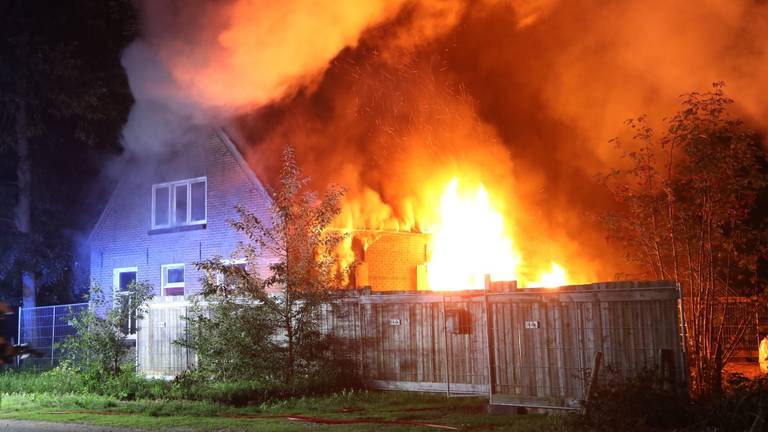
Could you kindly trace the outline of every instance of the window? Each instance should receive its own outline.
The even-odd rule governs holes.
[[[152,229],[167,228],[174,226],[197,225],[206,223],[207,213],[207,205],[206,201],[207,191],[207,177],[201,177],[174,182],[155,184],[152,189]]]
[[[121,324],[121,331],[130,338],[136,338],[136,311],[132,310],[132,305],[126,303],[127,296],[130,285],[137,281],[137,267],[130,267],[128,268],[118,268],[113,270],[113,301],[116,306],[120,306],[125,305],[129,310]]]
[[[239,268],[244,271],[246,271],[246,261],[244,258],[232,260],[233,259],[226,259],[222,260],[223,264],[228,267],[235,267]],[[224,280],[224,275],[217,272],[215,282],[218,284],[225,284],[230,287],[232,287],[235,285],[235,281]]]
[[[185,279],[184,270],[184,264],[170,264],[168,265],[163,265],[161,270],[162,276],[162,287],[164,296],[183,296],[184,294]]]

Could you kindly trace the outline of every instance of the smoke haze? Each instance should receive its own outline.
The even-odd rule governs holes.
[[[338,182],[349,190],[342,223],[357,228],[421,230],[435,219],[436,191],[454,175],[484,183],[513,223],[516,240],[530,261],[563,260],[582,270],[581,278],[610,278],[623,265],[621,256],[611,253],[590,216],[608,201],[593,177],[617,157],[608,140],[623,132],[623,120],[645,113],[655,120],[672,114],[682,93],[708,89],[712,82],[724,79],[740,113],[756,128],[763,129],[768,112],[768,2],[752,0],[705,0],[687,3],[656,0],[589,1],[511,0],[461,1],[449,0],[351,1],[319,2],[311,1],[230,0],[215,2],[141,2],[145,35],[125,52],[123,60],[137,102],[124,131],[125,147],[136,154],[181,146],[198,127],[234,120],[233,127],[251,150],[247,158],[267,183],[274,178],[283,145],[294,145],[301,165],[319,186]]]

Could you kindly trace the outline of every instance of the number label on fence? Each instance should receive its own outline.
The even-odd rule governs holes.
[[[390,319],[389,321],[391,326],[397,326],[401,325],[401,320],[399,319]]]
[[[525,328],[528,329],[538,329],[540,328],[540,324],[539,321],[525,321]]]

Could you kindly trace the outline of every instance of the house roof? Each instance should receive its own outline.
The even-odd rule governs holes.
[[[241,168],[250,182],[254,185],[263,196],[269,198],[269,194],[250,166],[245,159],[240,148],[223,127],[218,127],[214,129],[213,133],[225,146]],[[88,235],[88,243],[91,243],[94,234],[102,225],[107,211],[113,203],[117,191],[125,180],[122,177],[115,185],[106,203],[102,209],[99,217]]]

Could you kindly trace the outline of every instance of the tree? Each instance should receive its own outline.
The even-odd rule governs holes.
[[[116,149],[120,127],[126,117],[131,100],[123,70],[119,63],[119,52],[135,35],[135,13],[129,0],[77,0],[70,2],[47,2],[32,0],[0,0],[0,26],[5,34],[0,40],[0,186],[0,201],[9,204],[0,208],[0,281],[14,281],[14,295],[20,291],[29,306],[34,306],[38,284],[63,287],[72,259],[72,230],[84,229],[91,217],[83,217],[83,208],[72,211],[71,202],[81,202],[84,180],[95,173],[94,160],[89,153],[94,148]],[[49,301],[60,300],[68,294],[61,288],[59,295],[50,296]]]
[[[316,372],[330,374],[330,370],[322,369],[333,355],[331,339],[320,332],[319,319],[323,307],[332,301],[331,289],[339,286],[336,249],[344,238],[344,234],[328,228],[339,212],[343,190],[333,186],[321,197],[308,189],[308,178],[303,176],[294,158],[293,148],[288,147],[284,150],[279,189],[269,191],[271,198],[271,218],[264,221],[244,207],[237,207],[239,220],[231,222],[233,228],[246,238],[238,247],[235,256],[245,258],[245,267],[229,264],[218,257],[197,264],[207,272],[202,295],[210,302],[209,313],[200,310],[188,320],[187,340],[180,342],[197,350],[201,370],[226,378],[273,378],[289,384]],[[263,262],[268,262],[266,276],[261,278]]]
[[[765,215],[761,214],[758,200],[768,184],[768,172],[765,155],[756,134],[745,127],[742,121],[731,117],[727,108],[734,102],[724,94],[724,83],[715,83],[711,92],[686,94],[682,102],[682,109],[666,122],[666,130],[658,138],[644,116],[627,122],[634,133],[630,145],[614,140],[629,165],[625,168],[618,168],[603,177],[604,183],[612,193],[621,210],[607,213],[602,217],[611,239],[623,245],[628,259],[638,265],[649,277],[679,281],[684,291],[689,362],[692,369],[694,390],[700,393],[719,392],[723,364],[732,353],[736,342],[746,327],[748,316],[729,316],[726,310],[729,296],[749,296],[763,292],[765,281],[758,266],[768,250]],[[726,326],[736,324],[737,334],[728,336]]]
[[[129,348],[127,338],[131,331],[131,323],[142,319],[146,311],[147,304],[152,297],[153,288],[149,283],[132,282],[125,292],[116,295],[111,305],[105,297],[101,287],[97,284],[92,285],[89,301],[89,309],[69,317],[76,334],[62,341],[63,358],[79,369],[92,373],[118,375],[127,359]]]

